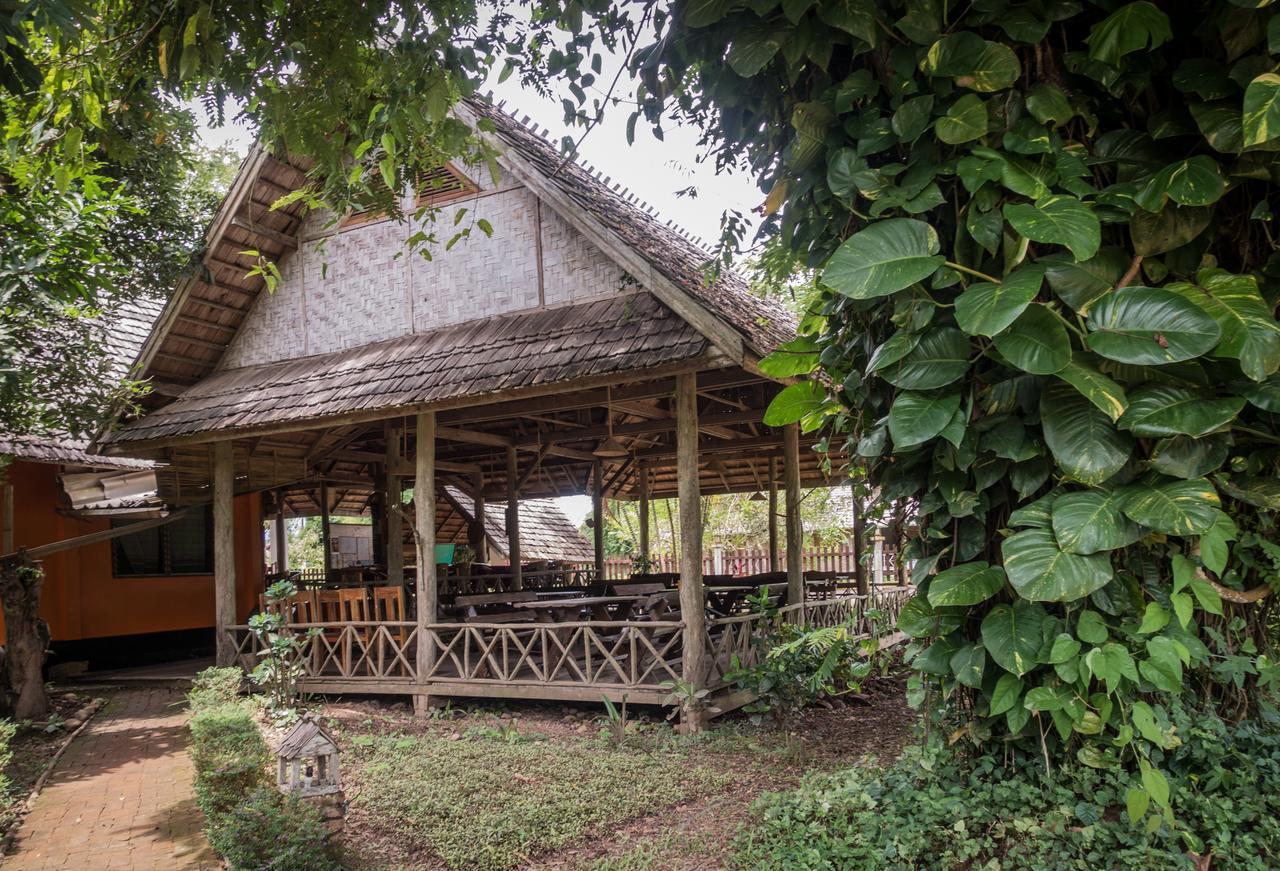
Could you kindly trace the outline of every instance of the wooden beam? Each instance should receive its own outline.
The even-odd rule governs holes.
[[[473,431],[455,427],[439,427],[437,433],[438,437],[445,440],[484,445],[504,448],[513,444],[512,440],[506,437],[495,434]]]
[[[221,666],[232,666],[235,656],[234,645],[226,630],[237,622],[236,603],[236,581],[234,497],[234,469],[233,442],[220,442],[213,446],[213,545],[216,646],[216,663]]]
[[[680,567],[679,598],[682,621],[684,625],[682,641],[682,677],[695,691],[702,688],[705,680],[705,663],[708,640],[702,572],[702,524],[698,469],[697,376],[691,374],[678,376],[676,391],[680,540]],[[686,705],[681,718],[688,731],[700,731],[704,722],[704,713],[699,705]]]
[[[776,456],[769,456],[768,461],[768,530],[769,572],[779,572],[778,510],[777,461]]]
[[[538,452],[533,460],[521,475],[517,483],[517,489],[522,490],[534,474],[540,469],[542,462],[548,454],[551,448],[549,445],[544,445]]]
[[[404,544],[401,502],[401,480],[397,472],[403,460],[401,441],[404,430],[400,422],[386,424],[386,460],[385,524],[387,540],[386,553],[387,584],[399,586],[404,584]]]
[[[789,604],[803,603],[805,597],[802,560],[803,538],[803,527],[800,512],[800,484],[799,429],[798,424],[790,424],[784,427],[784,460],[785,494],[786,562]]]
[[[232,219],[231,224],[234,226],[253,234],[259,235],[284,247],[291,250],[296,250],[299,245],[297,238],[259,224],[253,221],[237,216]]]
[[[472,523],[469,532],[469,544],[475,552],[475,558],[477,562],[488,563],[488,538],[485,523],[485,514],[486,504],[484,490],[484,476],[482,471],[478,469],[471,474],[471,486],[473,502]]]
[[[601,583],[604,579],[605,558],[604,549],[604,513],[603,508],[604,498],[603,463],[597,458],[592,465],[592,501],[593,523],[594,565],[596,575],[596,583]]]
[[[29,548],[23,548],[22,553],[30,559],[40,559],[61,552],[86,546],[170,523],[185,516],[190,509],[182,508],[173,511],[162,517],[154,517],[124,526],[110,528]],[[12,559],[18,555],[11,540],[12,536],[10,530],[6,529],[10,536],[0,560]],[[9,516],[8,509],[5,517]]]
[[[436,417],[433,411],[417,414],[416,423],[414,493],[415,515],[415,540],[417,548],[416,601],[417,640],[416,669],[419,685],[425,684],[435,664],[436,649],[431,636],[426,627],[436,622],[438,609],[438,581],[435,555],[436,537],[435,460],[436,436]],[[429,694],[420,691],[414,695],[415,714],[426,717],[430,703]]]
[[[513,589],[518,591],[522,589],[521,549],[520,544],[519,513],[518,461],[517,450],[513,444],[506,447],[506,477],[507,485],[506,528],[508,543],[508,551]]]
[[[185,300],[186,303],[196,304],[205,306],[215,311],[236,315],[242,318],[247,314],[247,310],[228,305],[212,300],[192,295],[188,295]]]

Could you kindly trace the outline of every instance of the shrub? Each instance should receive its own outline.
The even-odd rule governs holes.
[[[323,826],[315,809],[294,797],[285,798],[271,786],[260,786],[252,791],[237,807],[222,815],[208,828],[210,841],[214,848],[235,869],[271,869],[277,871],[311,871],[315,869],[335,869],[339,866],[325,846]]]
[[[9,791],[10,784],[9,779],[5,774],[5,770],[12,758],[12,749],[10,744],[16,733],[17,728],[15,724],[8,720],[0,719],[0,805]]]
[[[243,682],[243,672],[237,667],[211,667],[197,674],[187,696],[188,704],[194,713],[202,709],[236,702]]]
[[[205,709],[192,716],[189,726],[192,737],[191,755],[196,772],[195,787],[198,802],[206,815],[211,818],[234,808],[254,789],[267,784],[267,769],[270,759],[268,748],[248,708],[243,704],[231,703]]]
[[[1280,793],[1280,736],[1260,730],[1255,724],[1230,725],[1203,711],[1194,717],[1178,713],[1179,731],[1193,738],[1167,755],[1176,818],[1155,815],[1132,823],[1125,807],[1129,778],[1118,769],[1093,769],[1073,761],[1046,776],[1043,759],[991,752],[971,758],[941,747],[915,749],[887,768],[859,768],[811,779],[795,791],[767,796],[758,804],[759,824],[748,828],[737,845],[736,865],[745,868],[829,869],[1001,868],[1194,868],[1192,853],[1211,854],[1214,869],[1268,869],[1280,864]]]

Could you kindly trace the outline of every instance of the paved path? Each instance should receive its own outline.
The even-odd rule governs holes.
[[[202,834],[202,818],[193,798],[191,763],[187,753],[186,711],[179,691],[160,688],[138,688],[119,691],[62,756],[18,833],[10,854],[0,860],[3,871],[25,871],[138,869],[142,871],[178,869],[211,869],[221,867]]]

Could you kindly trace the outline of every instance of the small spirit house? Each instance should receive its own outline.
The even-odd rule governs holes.
[[[317,796],[340,792],[339,752],[336,742],[314,719],[311,714],[307,714],[283,740],[278,751],[278,786],[282,791],[303,796]]]

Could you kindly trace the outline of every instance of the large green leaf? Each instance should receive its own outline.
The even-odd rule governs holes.
[[[1191,359],[1205,354],[1217,344],[1222,330],[1209,314],[1179,294],[1163,289],[1136,286],[1119,289],[1096,302],[1089,312],[1088,324],[1092,331],[1086,339],[1090,349],[1103,356],[1119,362],[1140,365],[1157,365]]]
[[[1173,38],[1168,17],[1152,3],[1140,0],[1121,7],[1093,27],[1086,41],[1089,47],[1089,57],[1117,67],[1121,58],[1127,54],[1149,48],[1154,49]]]
[[[891,218],[874,223],[847,239],[829,260],[822,276],[822,282],[840,293],[858,299],[868,299],[887,295],[903,289],[932,275],[945,260],[939,253],[939,240],[934,229],[922,221],[906,218]]]
[[[1103,587],[1111,580],[1112,574],[1109,558],[1106,554],[1082,555],[1061,550],[1053,532],[1045,529],[1032,528],[1016,533],[1002,543],[1003,564],[1010,583],[1023,598],[1035,601],[1066,602],[1076,601]],[[1053,504],[1055,516],[1061,502],[1066,495]]]
[[[1237,358],[1245,375],[1255,381],[1262,381],[1280,369],[1280,329],[1270,307],[1262,297],[1253,276],[1233,274],[1222,269],[1206,269],[1198,273],[1196,283],[1177,283],[1169,285],[1168,289],[1180,294],[1210,314],[1220,326],[1221,338],[1213,352],[1215,356]]]
[[[1207,207],[1175,206],[1170,204],[1156,214],[1139,209],[1133,214],[1129,224],[1134,253],[1146,257],[1151,257],[1171,251],[1189,243],[1205,231],[1213,218],[1213,210]]]
[[[1129,393],[1129,407],[1117,424],[1119,428],[1144,437],[1162,437],[1185,435],[1198,438],[1218,429],[1233,421],[1245,404],[1244,397],[1211,398],[1203,394],[1183,387],[1155,384],[1146,384]]]
[[[1267,72],[1258,76],[1251,81],[1245,93],[1242,120],[1245,147],[1260,145],[1280,136],[1280,76],[1273,72]]]
[[[1268,511],[1280,511],[1280,478],[1255,476],[1239,476],[1229,479],[1224,475],[1217,478],[1224,491],[1232,498]]]
[[[1198,439],[1182,436],[1164,439],[1157,443],[1149,459],[1152,469],[1166,475],[1186,479],[1199,478],[1221,467],[1228,455],[1228,436],[1220,435]]]
[[[1039,292],[1044,274],[1044,266],[1030,265],[1018,269],[1006,276],[1002,283],[981,282],[970,285],[955,301],[956,321],[965,332],[974,335],[993,336],[1012,324],[1036,296]]]
[[[1043,643],[1043,629],[1047,616],[1043,607],[1034,602],[1019,600],[1012,604],[996,604],[982,621],[980,630],[984,646],[993,660],[1005,670],[1019,676],[1024,675],[1040,663],[1037,657]]]
[[[1122,510],[1133,521],[1167,535],[1186,536],[1202,534],[1212,528],[1219,514],[1220,501],[1216,490],[1211,482],[1203,478],[1167,481],[1155,484],[1139,483],[1125,488]]]
[[[1118,431],[1109,417],[1068,385],[1055,383],[1048,386],[1041,397],[1041,414],[1045,440],[1057,463],[1067,475],[1085,484],[1098,485],[1121,469],[1130,456],[1132,441],[1129,436]]]
[[[878,371],[900,360],[916,348],[922,337],[921,333],[900,330],[891,336],[873,352],[867,368],[868,373]]]
[[[902,607],[896,628],[914,638],[947,635],[959,627],[963,621],[963,610],[951,608],[936,609],[928,603],[924,596],[915,596]]]
[[[881,367],[880,376],[901,389],[928,390],[944,386],[960,379],[968,369],[968,358],[970,351],[970,338],[955,327],[933,328],[923,335],[917,345],[907,354],[895,363]]]
[[[1054,534],[1059,546],[1069,553],[1087,555],[1125,547],[1137,541],[1141,534],[1140,528],[1123,515],[1120,507],[1123,498],[1117,490],[1091,490],[1062,494],[1053,504],[1052,519]]]
[[[936,607],[947,606],[972,606],[985,601],[995,595],[1004,586],[1005,572],[1000,566],[991,566],[985,562],[973,562],[954,567],[938,574],[930,582],[928,597],[930,604]]]
[[[953,653],[949,662],[950,670],[958,683],[976,689],[982,686],[986,660],[986,652],[980,645],[972,644],[965,644]]]
[[[1063,245],[1071,251],[1077,261],[1087,261],[1097,253],[1101,238],[1100,222],[1090,207],[1075,197],[1064,195],[1052,195],[1038,200],[1033,204],[1008,204],[1002,209],[1006,219],[1017,232],[1032,241]]]
[[[1015,53],[1009,47],[999,43],[987,41],[982,54],[971,70],[967,74],[955,76],[955,82],[959,86],[982,92],[994,92],[1011,86],[1021,74],[1021,66]]]
[[[959,409],[961,396],[958,392],[941,395],[904,391],[897,396],[890,410],[888,424],[895,450],[902,450],[922,443],[940,434]]]
[[[1101,373],[1085,355],[1075,354],[1071,363],[1055,374],[1073,387],[1113,421],[1118,420],[1128,407],[1128,399],[1123,387],[1107,376]]]
[[[781,426],[799,421],[803,418],[821,409],[826,401],[826,389],[820,383],[812,381],[802,381],[788,386],[778,393],[770,403],[763,417],[763,422],[769,426]]]
[[[978,139],[987,134],[988,116],[986,107],[981,98],[975,94],[965,94],[953,103],[944,115],[935,122],[935,132],[938,139],[945,143],[955,145]]]
[[[1045,306],[1036,304],[1029,306],[1006,331],[994,337],[994,344],[1001,354],[1016,367],[1032,374],[1041,375],[1053,374],[1061,370],[1071,362],[1072,353],[1069,336],[1061,320]]]
[[[784,378],[811,373],[818,366],[819,346],[813,338],[808,336],[802,336],[783,344],[759,361],[758,366],[764,374],[777,378]]]
[[[1046,267],[1045,278],[1055,294],[1077,313],[1085,314],[1093,302],[1108,293],[1124,273],[1132,257],[1118,247],[1108,247],[1100,250],[1096,256],[1085,262],[1078,263],[1067,253],[1054,254],[1039,259],[1037,263]]]
[[[1207,155],[1198,155],[1167,166],[1152,177],[1134,199],[1139,206],[1149,212],[1158,213],[1170,198],[1183,205],[1194,206],[1207,206],[1219,201],[1225,189],[1225,182],[1217,162]]]

